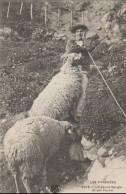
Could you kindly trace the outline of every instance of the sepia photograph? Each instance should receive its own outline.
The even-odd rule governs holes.
[[[0,193],[126,193],[126,0],[0,0]]]

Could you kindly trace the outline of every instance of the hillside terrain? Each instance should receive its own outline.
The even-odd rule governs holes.
[[[15,188],[13,183],[13,179],[8,169],[4,158],[2,141],[7,130],[18,120],[23,118],[23,114],[30,109],[34,100],[49,82],[54,75],[59,72],[62,65],[61,57],[65,50],[66,42],[71,35],[69,31],[70,27],[70,11],[73,10],[73,24],[82,23],[82,10],[84,13],[83,23],[88,26],[87,37],[94,39],[101,39],[107,35],[109,36],[101,42],[91,53],[95,61],[117,99],[124,112],[126,112],[126,1],[103,1],[95,0],[91,1],[83,0],[68,0],[56,1],[52,0],[46,1],[32,1],[33,5],[33,19],[30,18],[30,9],[31,1],[25,0],[21,16],[19,13],[21,1],[12,0],[8,20],[7,15],[8,1],[0,1],[0,77],[0,152],[1,156],[0,163],[0,192],[4,193],[9,192],[15,192]],[[89,74],[89,82],[85,104],[85,108],[81,122],[82,134],[96,145],[97,150],[102,147],[107,150],[114,148],[115,158],[123,156],[126,157],[126,119],[113,100],[111,95],[98,72],[95,68]],[[66,150],[67,144],[61,148],[63,155],[60,151],[53,159],[54,163],[49,162],[49,167],[53,169],[52,176],[49,176],[51,172],[48,172],[49,180],[49,186],[52,184],[64,185],[72,180],[78,181],[78,176],[82,178],[89,164],[89,159],[93,162],[89,157],[82,166],[74,161],[69,161],[69,157]],[[47,25],[45,28],[44,17],[44,11],[45,5],[47,8]],[[59,24],[57,21],[57,12],[58,8],[60,11]],[[105,162],[100,158],[101,164]],[[57,165],[59,171],[55,172]],[[92,60],[90,65],[93,65]],[[55,162],[58,157],[58,161]]]

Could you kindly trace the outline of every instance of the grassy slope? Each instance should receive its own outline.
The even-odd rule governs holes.
[[[121,122],[125,122],[125,119],[119,108],[117,106],[99,74],[97,72],[93,74],[91,72],[90,76],[90,80],[89,85],[87,92],[87,96],[84,115],[85,118],[83,124],[86,125],[86,132],[89,136],[91,138],[99,140],[101,142],[105,141],[115,134],[120,130],[120,126]],[[95,61],[97,61],[102,62],[103,66],[103,68],[102,72],[106,80],[115,96],[123,109],[126,113],[126,103],[125,99],[126,83],[126,74],[125,70],[126,66],[124,55],[125,57],[125,51],[126,47],[125,44],[119,45],[121,46],[113,45],[113,46],[112,50],[108,51],[109,46],[108,48],[104,46],[106,45],[102,44],[91,54],[94,56]],[[117,70],[114,71],[114,75],[112,74],[107,74],[104,72],[108,72],[107,68],[108,64],[111,66],[116,66]]]
[[[20,43],[12,42],[4,42],[1,49],[5,51],[3,53],[1,50],[3,60],[7,51],[8,53],[7,57],[9,61],[1,67],[1,80],[0,87],[2,92],[1,95],[1,107],[5,107],[3,109],[8,111],[14,114],[17,113],[28,110],[30,107],[34,99],[43,89],[51,78],[55,73],[55,71],[58,71],[61,65],[60,58],[59,56],[63,53],[63,43],[55,42],[55,44],[51,41],[47,43],[39,42],[24,42]]]

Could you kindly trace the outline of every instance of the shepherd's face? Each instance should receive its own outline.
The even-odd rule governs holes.
[[[76,40],[83,40],[83,39],[85,35],[85,31],[82,29],[77,29],[75,33]]]

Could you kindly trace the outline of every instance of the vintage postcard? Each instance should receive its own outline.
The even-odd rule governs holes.
[[[126,0],[0,0],[0,193],[91,193],[126,193]]]

